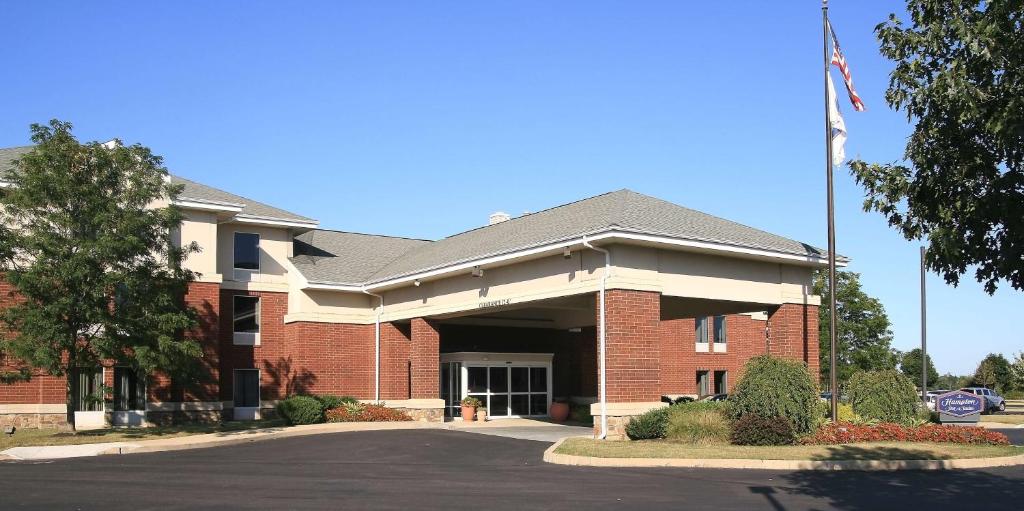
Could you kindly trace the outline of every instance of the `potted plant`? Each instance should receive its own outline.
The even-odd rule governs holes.
[[[569,398],[557,398],[552,402],[549,414],[552,421],[561,423],[568,419],[570,412]]]
[[[487,418],[487,409],[483,407],[479,407],[476,411],[476,420],[479,422],[486,422]]]
[[[469,396],[461,400],[461,413],[463,420],[467,422],[475,420],[476,409],[481,406],[481,401],[475,397]]]

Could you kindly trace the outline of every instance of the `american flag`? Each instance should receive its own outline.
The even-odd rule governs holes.
[[[853,107],[857,111],[865,111],[865,106],[855,90],[849,68],[845,56],[841,53],[839,42],[829,22],[828,26],[831,36],[833,44],[833,51],[831,64],[837,66],[843,76],[848,94]]]

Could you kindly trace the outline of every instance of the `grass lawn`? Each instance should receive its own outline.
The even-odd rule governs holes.
[[[584,438],[569,438],[557,449],[556,453],[572,455],[611,458],[671,458],[694,459],[762,459],[785,460],[836,460],[939,459],[995,457],[1024,454],[1024,447],[1010,446],[968,445],[937,443],[883,442],[820,446],[748,446],[726,445],[698,445],[659,440],[635,441],[603,441]]]
[[[13,436],[0,433],[0,451],[13,447],[27,446],[66,445],[129,441],[151,440],[201,434],[248,430],[283,426],[284,422],[280,420],[262,420],[258,421],[234,421],[215,424],[189,424],[144,428],[119,428],[85,431],[75,433],[58,431],[51,429],[17,429]]]
[[[981,417],[981,422],[991,422],[1007,424],[1024,424],[1024,414],[1020,415],[1009,415],[994,414],[990,415],[985,415]]]

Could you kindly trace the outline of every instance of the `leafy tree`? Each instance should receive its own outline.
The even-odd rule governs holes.
[[[185,305],[183,297],[194,275],[179,264],[197,246],[176,247],[171,238],[183,219],[180,210],[174,206],[153,207],[177,196],[181,187],[171,185],[161,159],[140,145],[81,143],[72,135],[72,124],[54,120],[47,126],[31,125],[33,149],[13,163],[13,171],[3,178],[11,184],[0,197],[0,273],[12,286],[18,301],[0,312],[0,354],[9,361],[19,361],[22,370],[7,373],[5,380],[29,379],[34,371],[67,377],[69,420],[74,426],[73,401],[76,369],[90,370],[109,360],[147,375],[158,369],[178,378],[195,379],[199,374],[200,345],[181,334],[197,325],[195,312]]]
[[[879,300],[866,294],[862,289],[858,273],[840,271],[836,273],[838,291],[836,298],[839,321],[837,325],[837,377],[841,387],[856,371],[895,369],[897,361],[891,346],[892,336],[889,320],[883,306]],[[830,382],[830,345],[829,336],[830,308],[822,305],[819,309],[819,320],[820,364],[823,382]],[[817,271],[814,278],[814,293],[822,296],[823,305],[829,300],[827,271]]]
[[[1024,389],[1024,352],[1019,352],[1015,358],[1011,365],[1011,384],[1014,389]]]
[[[922,353],[920,348],[915,348],[903,354],[900,363],[900,371],[909,378],[916,384],[920,384],[922,369]],[[930,388],[937,388],[939,377],[938,373],[933,363],[932,357],[927,355],[928,375],[927,377]]]
[[[891,108],[904,112],[915,125],[904,152],[905,163],[850,162],[853,176],[866,189],[865,211],[875,210],[886,217],[890,225],[910,240],[928,238],[927,267],[943,275],[947,283],[956,285],[969,266],[975,267],[974,276],[991,295],[1002,280],[1016,289],[1024,289],[1024,104],[1024,3],[1019,1],[937,0],[908,0],[909,27],[894,14],[876,28],[883,55],[896,63],[885,99]]]
[[[973,378],[970,376],[958,376],[951,373],[948,373],[941,375],[937,378],[933,387],[939,389],[956,390],[970,385]]]
[[[1012,389],[1011,367],[1009,362],[1002,354],[989,354],[980,362],[974,376],[974,384],[977,385],[995,389],[1002,392]]]

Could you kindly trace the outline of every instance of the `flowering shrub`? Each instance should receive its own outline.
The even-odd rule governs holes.
[[[826,423],[816,432],[802,439],[803,444],[839,444],[863,442],[903,441],[910,442],[927,442],[969,444],[1009,445],[1008,437],[1001,433],[977,427],[965,427],[948,425],[930,424],[918,426],[908,426],[892,423],[864,424],[841,423]]]
[[[406,412],[381,405],[373,404],[358,404],[358,406],[351,404],[347,404],[340,407],[326,411],[326,418],[328,422],[386,422],[409,421],[413,420]]]

